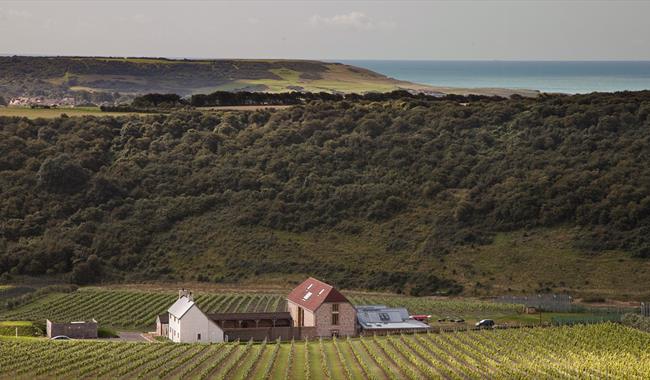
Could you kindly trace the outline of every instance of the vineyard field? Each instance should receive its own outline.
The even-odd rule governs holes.
[[[140,328],[153,325],[156,315],[166,311],[176,298],[175,293],[163,292],[101,289],[103,288],[83,288],[71,293],[54,293],[0,314],[0,320],[14,320],[43,321],[47,319],[62,321],[96,319],[100,325],[127,328]],[[490,317],[516,314],[522,306],[474,300],[445,300],[423,297],[412,297],[392,295],[352,294],[348,297],[354,305],[371,304],[383,304],[389,306],[404,306],[412,313],[432,314],[435,318],[451,316],[474,317]],[[282,311],[286,310],[285,294],[248,293],[204,293],[196,295],[196,301],[202,311],[209,313]]]
[[[0,378],[84,378],[233,379],[434,379],[521,379],[534,378],[557,379],[608,378],[645,379],[650,371],[650,335],[621,325],[607,323],[583,326],[421,334],[347,339],[285,342],[198,344],[138,343],[99,341],[50,341],[42,339],[0,338]]]

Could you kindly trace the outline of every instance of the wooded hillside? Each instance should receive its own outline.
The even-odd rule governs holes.
[[[0,273],[33,275],[71,273],[73,281],[84,283],[104,279],[196,279],[204,281],[234,281],[261,276],[315,274],[345,287],[408,290],[414,294],[460,291],[472,275],[446,270],[445,256],[461,249],[490,245],[496,233],[551,228],[571,229],[570,246],[586,258],[608,250],[647,259],[650,252],[650,92],[471,101],[469,102],[403,99],[384,102],[315,101],[279,111],[231,112],[182,111],[166,115],[40,119],[1,118],[0,128]]]

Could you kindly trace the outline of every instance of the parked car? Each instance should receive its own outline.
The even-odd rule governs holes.
[[[456,318],[450,321],[457,323],[462,323],[466,321],[462,318]]]
[[[71,338],[67,336],[63,335],[59,335],[59,336],[52,337],[51,340],[71,340]]]
[[[493,327],[495,326],[495,322],[493,320],[489,319],[483,319],[476,323],[475,326],[480,328],[485,327]]]
[[[409,318],[415,320],[426,323],[428,323],[428,320],[432,317],[431,315],[417,314],[415,315],[410,315]]]

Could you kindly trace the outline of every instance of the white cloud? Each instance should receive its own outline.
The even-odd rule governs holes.
[[[345,14],[341,14],[330,17],[326,17],[318,15],[313,15],[309,20],[309,24],[315,27],[322,27],[320,26],[360,30],[390,29],[395,26],[395,22],[379,22],[374,20],[365,13],[353,11]]]

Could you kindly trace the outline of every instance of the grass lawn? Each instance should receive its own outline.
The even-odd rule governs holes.
[[[572,246],[573,230],[557,228],[555,229],[540,229],[497,234],[492,244],[472,247],[463,247],[445,257],[445,268],[437,269],[441,275],[455,279],[464,284],[466,294],[527,294],[539,292],[559,292],[566,291],[575,296],[600,296],[613,299],[647,299],[650,295],[647,285],[650,280],[650,261],[636,258],[623,252],[609,251],[591,254],[577,250]]]
[[[33,326],[33,322],[29,321],[0,321],[0,327],[26,327]]]
[[[26,117],[30,119],[43,118],[55,118],[60,117],[63,113],[71,117],[80,116],[115,116],[132,115],[136,113],[113,112],[107,113],[103,112],[97,107],[58,108],[52,109],[35,109],[24,107],[0,107],[0,116],[17,117]]]
[[[0,336],[16,336],[16,328],[17,330],[17,335],[20,337],[24,336],[27,337],[40,337],[44,335],[44,332],[41,327],[36,326],[33,322],[29,321],[0,321]]]

